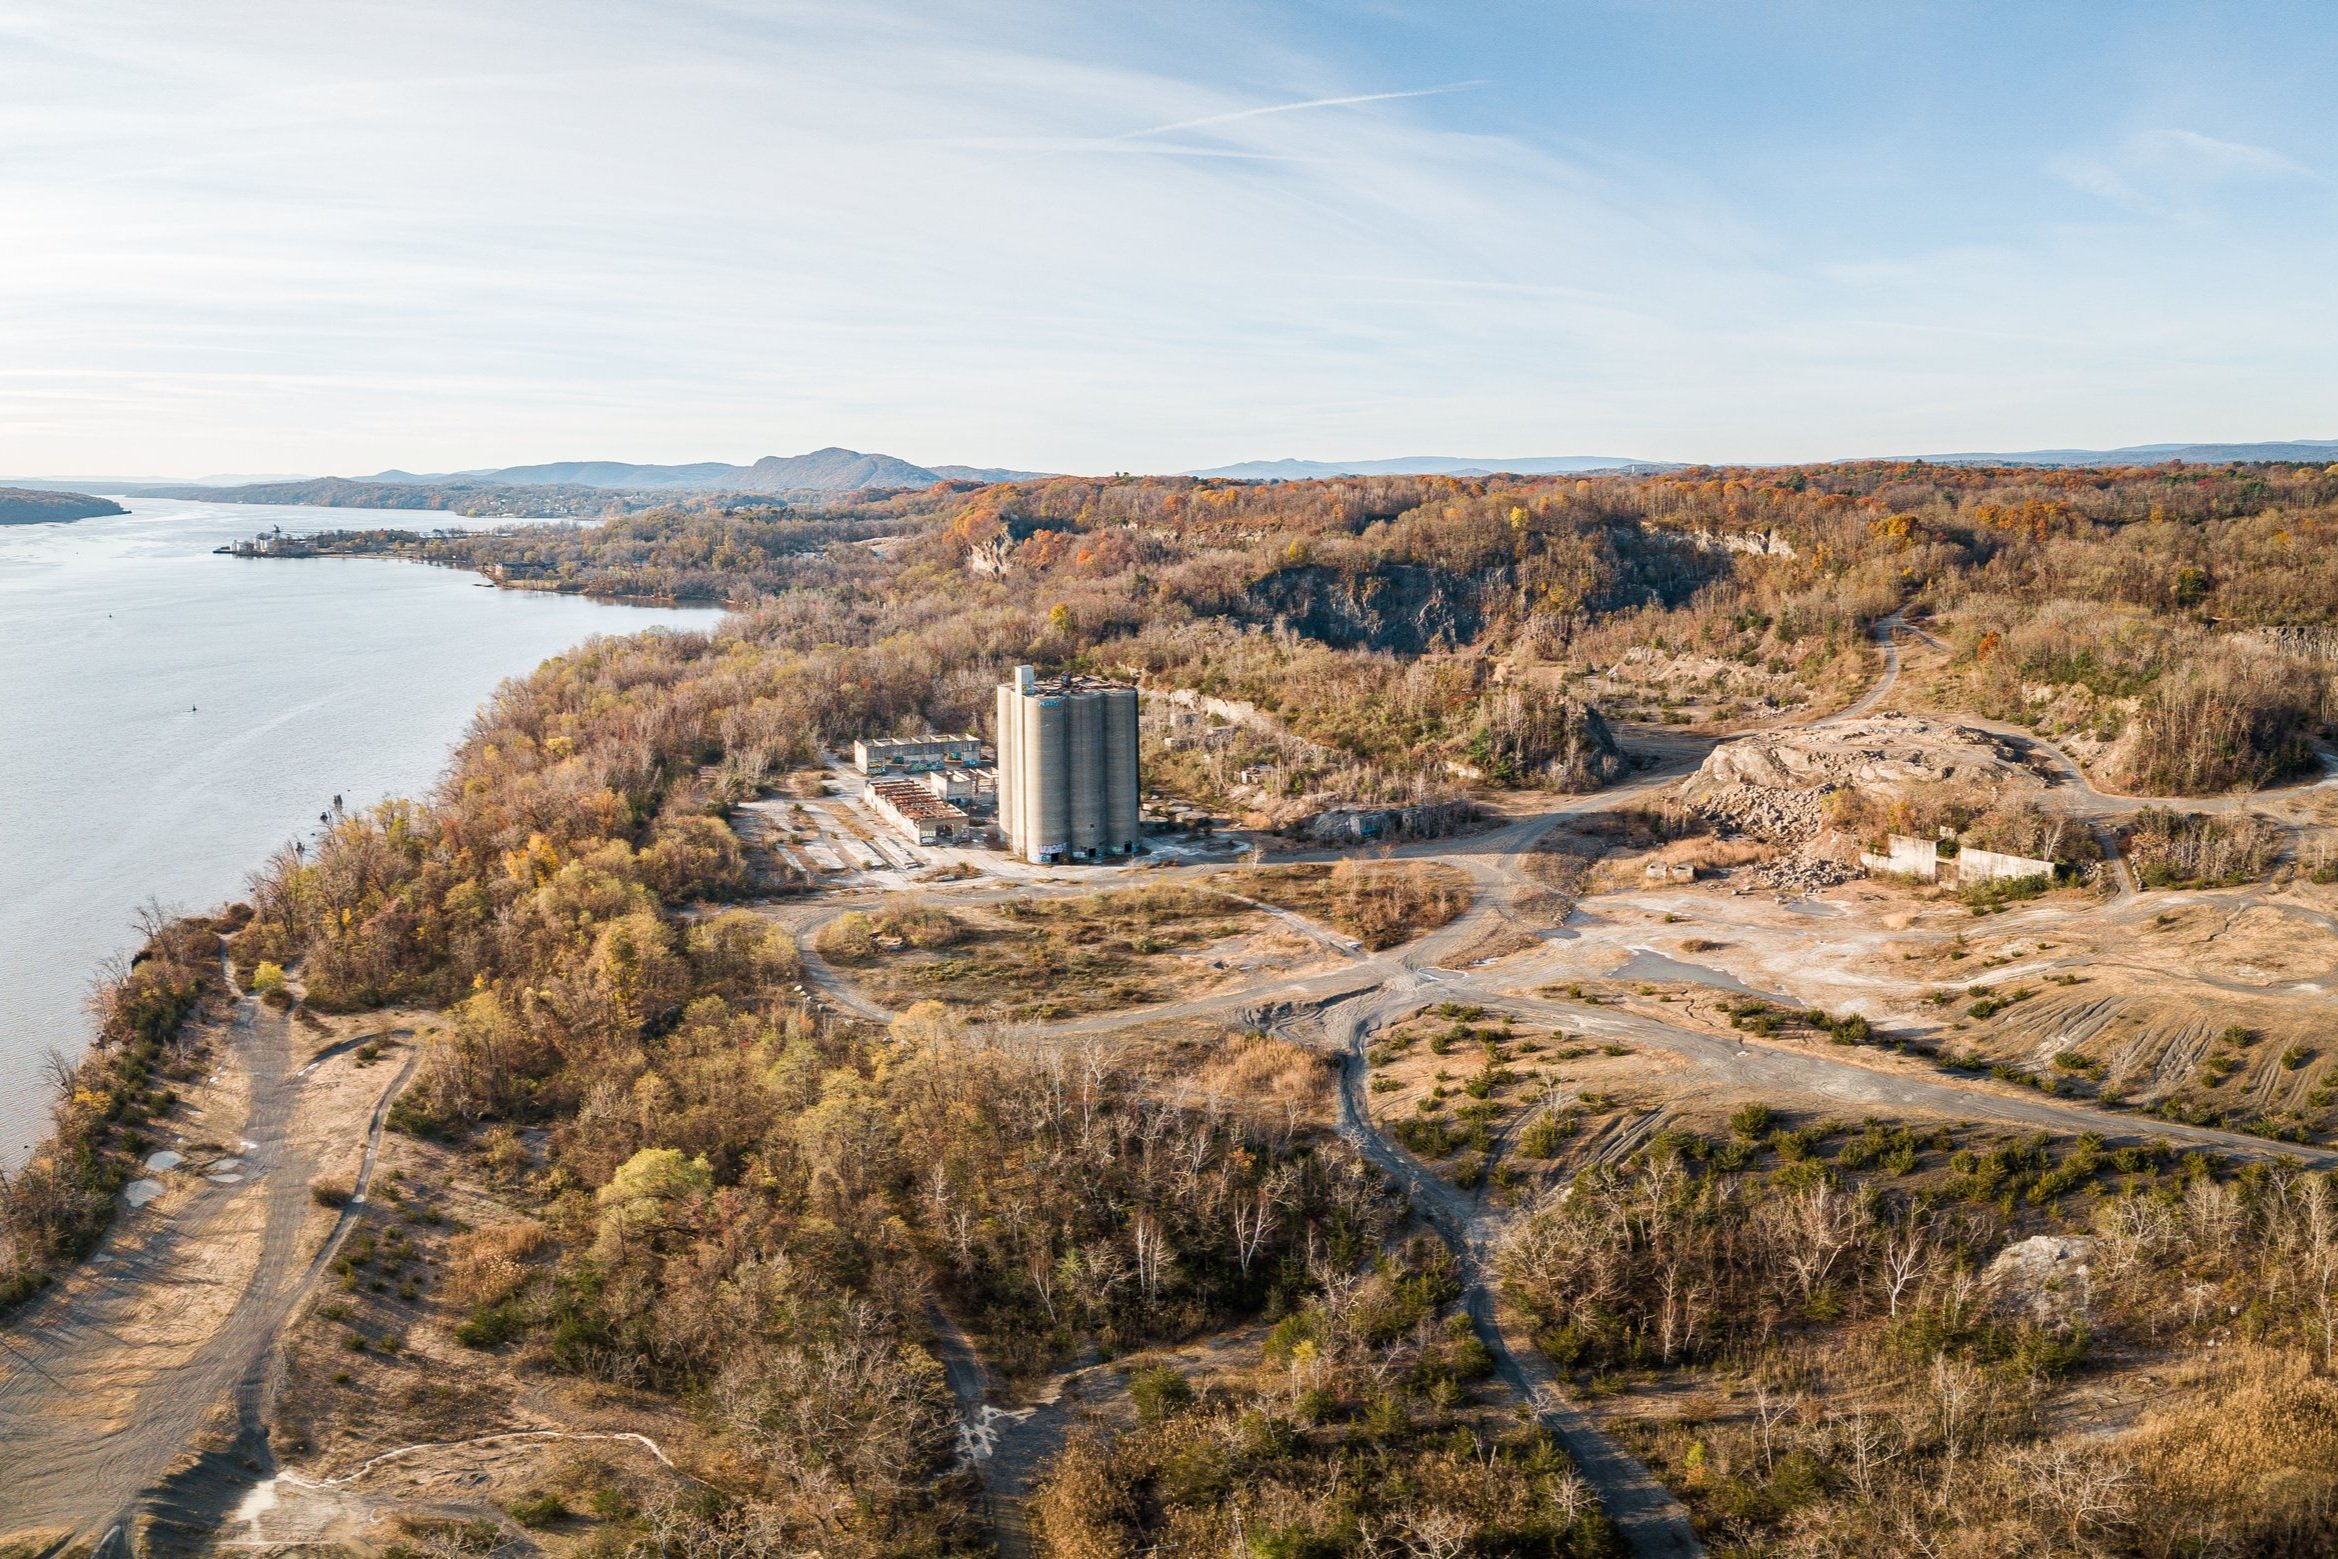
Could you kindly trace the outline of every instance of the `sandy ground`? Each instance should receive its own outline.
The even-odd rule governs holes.
[[[19,1313],[0,1378],[0,1485],[10,1526],[71,1528],[95,1539],[126,1518],[142,1490],[160,1481],[213,1423],[233,1424],[232,1395],[265,1359],[318,1247],[337,1219],[308,1195],[320,1161],[351,1167],[404,1056],[361,1072],[350,1059],[357,1042],[336,1031],[319,1035],[254,1002],[244,1001],[220,1038],[216,1078],[196,1092],[176,1149],[186,1161],[156,1174],[165,1192],[124,1218],[81,1272]]]

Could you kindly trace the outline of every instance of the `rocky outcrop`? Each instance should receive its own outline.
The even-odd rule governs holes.
[[[1351,574],[1325,566],[1301,564],[1283,568],[1254,582],[1243,595],[1237,613],[1246,621],[1268,624],[1335,648],[1381,650],[1405,656],[1458,648],[1474,641],[1485,627],[1481,584],[1467,576],[1436,568],[1386,562],[1364,573]]]
[[[1480,813],[1474,803],[1461,799],[1406,806],[1371,808],[1342,806],[1327,809],[1306,819],[1296,831],[1311,842],[1326,844],[1352,844],[1398,838],[1438,838],[1464,832],[1477,822]]]
[[[1998,1311],[2057,1328],[2085,1323],[2092,1302],[2091,1265],[2096,1241],[2090,1236],[2039,1235],[2005,1245],[1984,1269],[1981,1281]]]

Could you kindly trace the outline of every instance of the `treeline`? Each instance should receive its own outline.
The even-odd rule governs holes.
[[[831,556],[831,547],[885,536],[899,527],[900,519],[882,509],[798,514],[778,504],[739,509],[707,505],[680,507],[667,504],[642,514],[614,513],[599,526],[534,525],[501,532],[424,532],[390,529],[327,532],[266,548],[268,555],[382,555],[480,571],[509,587],[620,598],[725,604],[744,602],[804,583],[804,561],[819,558],[850,574],[858,561],[849,550]]]
[[[51,1108],[51,1134],[20,1171],[0,1175],[0,1313],[37,1293],[59,1270],[92,1250],[112,1222],[117,1198],[154,1142],[145,1128],[179,1102],[172,1068],[192,1042],[187,1022],[204,1000],[220,990],[220,932],[239,923],[199,918],[170,920],[152,911],[143,918],[144,943],[126,965],[104,973],[91,999],[97,1032],[90,1052],[76,1064],[53,1051],[47,1073],[58,1094]]]
[[[1560,689],[1631,663],[1680,681],[1715,662],[1754,669],[1823,703],[1846,695],[1871,672],[1870,626],[1896,607],[1946,623],[1956,657],[1943,697],[2078,743],[2109,784],[2148,792],[2197,793],[2265,783],[2299,771],[2334,710],[2329,659],[2283,633],[2330,622],[2338,588],[2338,477],[2308,466],[2052,472],[1879,463],[1836,467],[1525,479],[1401,477],[1264,485],[1179,478],[1073,479],[930,490],[821,508],[664,509],[586,529],[430,538],[401,548],[528,587],[737,602],[825,590],[918,623],[940,610],[1031,621],[1035,630],[1013,653],[1042,662],[1128,670],[1254,702],[1342,759],[1427,775],[1459,763],[1499,781],[1585,783],[1600,777],[1590,722],[1555,707],[1517,741],[1516,695],[1486,673],[1494,659]],[[1477,651],[1450,665],[1435,649]]]

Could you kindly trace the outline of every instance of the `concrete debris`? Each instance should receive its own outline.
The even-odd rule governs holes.
[[[1823,796],[1837,787],[1830,784],[1814,790],[1787,789],[1740,783],[1699,790],[1693,787],[1685,792],[1692,807],[1709,822],[1722,831],[1746,835],[1783,848],[1798,846],[1817,834],[1823,825]]]
[[[1856,874],[1837,861],[1816,853],[1798,852],[1762,863],[1754,869],[1756,877],[1765,886],[1799,897],[1852,880]]]

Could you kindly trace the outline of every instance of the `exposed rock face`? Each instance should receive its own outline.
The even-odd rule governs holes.
[[[1469,577],[1440,569],[1404,564],[1387,564],[1357,576],[1319,565],[1298,565],[1278,570],[1250,585],[1239,612],[1246,620],[1268,622],[1339,649],[1361,648],[1410,655],[1456,648],[1475,640],[1485,625],[1479,585]]]
[[[1381,839],[1446,837],[1466,830],[1478,819],[1478,808],[1466,799],[1400,807],[1366,808],[1344,806],[1327,809],[1307,819],[1300,830],[1312,843],[1351,844]]]

